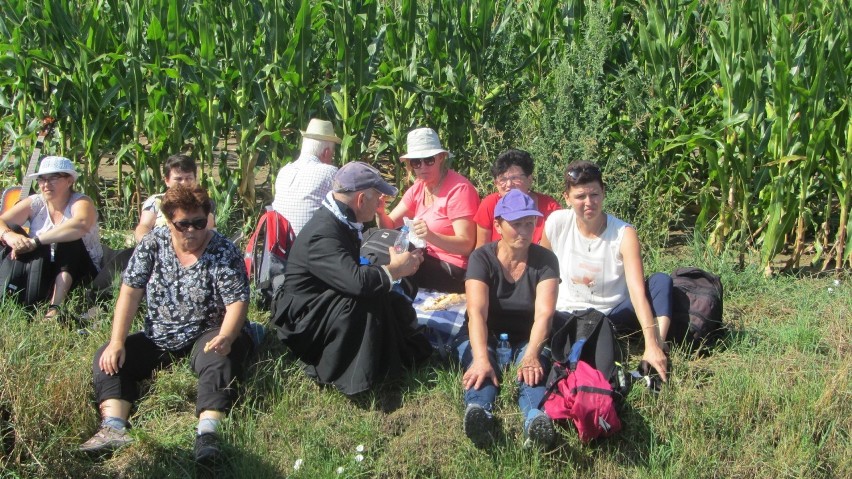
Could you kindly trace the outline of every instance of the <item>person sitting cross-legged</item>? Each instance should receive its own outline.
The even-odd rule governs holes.
[[[131,406],[139,397],[138,382],[150,378],[155,369],[167,367],[183,357],[189,356],[193,370],[199,375],[196,413],[199,418],[195,446],[195,458],[201,463],[213,462],[220,454],[218,427],[236,396],[236,382],[253,347],[245,322],[249,293],[249,285],[241,253],[231,241],[207,227],[211,203],[203,188],[178,185],[169,189],[163,197],[162,210],[167,219],[168,228],[156,228],[144,237],[136,248],[124,273],[116,308],[110,341],[98,350],[93,360],[94,389],[103,419],[99,431],[79,448],[83,451],[93,452],[112,450],[131,442],[128,420]],[[144,294],[148,302],[143,331],[127,335]]]

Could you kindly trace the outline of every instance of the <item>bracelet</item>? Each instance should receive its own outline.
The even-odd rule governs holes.
[[[38,248],[42,246],[42,243],[38,236],[34,236],[33,239],[34,244],[36,248]]]

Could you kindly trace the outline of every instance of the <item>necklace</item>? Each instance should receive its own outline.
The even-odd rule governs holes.
[[[586,238],[578,229],[579,236],[581,240],[586,246],[587,252],[591,252],[591,247],[593,243],[601,239],[600,236],[605,230],[607,225],[607,217],[605,215],[604,219],[597,231],[594,233],[592,238]]]
[[[426,206],[430,206],[434,204],[436,195],[435,192],[440,192],[440,188],[444,179],[446,175],[442,173],[442,175],[437,183],[431,190],[428,186],[424,185],[424,190],[425,194],[424,199],[424,203]],[[428,199],[428,205],[426,203]]]

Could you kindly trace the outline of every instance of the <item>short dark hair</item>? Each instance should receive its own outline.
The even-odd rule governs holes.
[[[190,187],[182,185],[178,185],[168,189],[163,197],[161,205],[161,211],[170,222],[174,217],[174,213],[179,209],[186,211],[193,211],[199,209],[203,211],[205,216],[209,215],[212,209],[212,205],[209,197],[205,189],[198,185]]]
[[[170,174],[173,169],[176,169],[186,173],[190,173],[197,174],[197,165],[194,159],[188,155],[184,154],[176,154],[168,157],[163,166],[163,173],[165,178],[170,178]]]
[[[491,169],[492,177],[495,179],[507,171],[510,167],[515,165],[519,167],[523,170],[524,174],[528,176],[532,174],[534,169],[534,162],[532,156],[527,151],[516,149],[508,149],[498,155]]]
[[[602,188],[605,188],[605,184],[602,179],[602,173],[600,168],[595,164],[591,162],[583,160],[579,160],[569,163],[566,168],[564,176],[565,192],[569,192],[572,186],[577,186],[595,182],[599,183]]]

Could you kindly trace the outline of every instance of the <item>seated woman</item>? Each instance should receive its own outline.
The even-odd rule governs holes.
[[[200,462],[211,462],[220,454],[218,427],[236,397],[235,381],[241,376],[244,363],[253,347],[245,322],[249,295],[249,285],[241,253],[226,237],[207,228],[211,204],[206,192],[200,187],[175,186],[163,196],[162,209],[168,220],[168,228],[157,228],[145,236],[136,248],[124,273],[115,313],[110,341],[96,352],[92,366],[95,394],[102,416],[101,427],[95,435],[79,447],[88,453],[112,450],[133,441],[127,431],[131,405],[140,395],[138,382],[150,378],[155,370],[169,366],[181,358],[190,356],[192,369],[199,375],[196,410],[199,420],[195,442],[195,459]],[[144,294],[147,308],[143,331],[127,336]]]
[[[534,163],[530,154],[524,150],[510,149],[499,154],[492,167],[491,171],[497,191],[483,198],[474,219],[477,226],[477,248],[487,243],[499,240],[500,236],[493,224],[495,207],[499,199],[512,189],[519,189],[533,199],[536,209],[544,215],[537,220],[532,240],[533,244],[539,244],[543,232],[544,222],[552,212],[561,208],[560,204],[553,198],[545,194],[531,191],[533,180]]]
[[[0,239],[11,249],[10,257],[22,261],[28,261],[37,257],[50,258],[44,280],[51,283],[43,286],[51,301],[44,319],[51,319],[59,314],[61,306],[72,286],[89,281],[99,272],[103,251],[99,238],[98,217],[93,201],[89,197],[74,191],[73,186],[78,174],[69,158],[48,156],[41,160],[38,172],[30,176],[36,179],[40,192],[25,198],[0,216]],[[28,221],[30,225],[29,234],[19,227]]]
[[[531,242],[536,222],[542,216],[529,196],[518,190],[511,190],[499,200],[495,208],[494,228],[501,234],[501,239],[472,252],[466,278],[467,318],[456,342],[458,358],[465,372],[462,379],[465,392],[464,432],[478,447],[486,446],[492,439],[493,408],[502,374],[495,355],[497,334],[507,333],[516,355],[517,377],[519,384],[519,405],[525,419],[523,431],[528,441],[549,447],[555,437],[552,421],[538,406],[545,392],[545,383],[550,367],[549,359],[542,352],[551,331],[551,320],[555,310],[559,278],[558,260],[552,252]]]
[[[559,322],[560,313],[578,311],[593,308],[607,315],[620,334],[641,330],[645,345],[643,357],[666,381],[667,359],[662,347],[670,324],[672,287],[671,276],[660,273],[651,276],[646,286],[638,236],[633,226],[603,211],[605,187],[599,166],[585,161],[574,161],[566,168],[564,197],[570,209],[553,212],[545,223],[545,232],[541,244],[554,252],[559,259],[561,280],[555,323]]]
[[[377,209],[377,223],[384,228],[397,228],[403,225],[404,216],[415,220],[410,230],[427,242],[423,265],[412,278],[418,287],[446,292],[459,293],[464,292],[464,274],[467,267],[468,257],[475,245],[475,224],[472,219],[479,205],[479,196],[474,186],[466,178],[449,168],[448,159],[453,156],[442,147],[436,132],[430,128],[421,128],[410,131],[407,138],[408,152],[400,158],[406,160],[416,179],[414,183],[404,194],[401,201],[388,215],[383,200]]]

